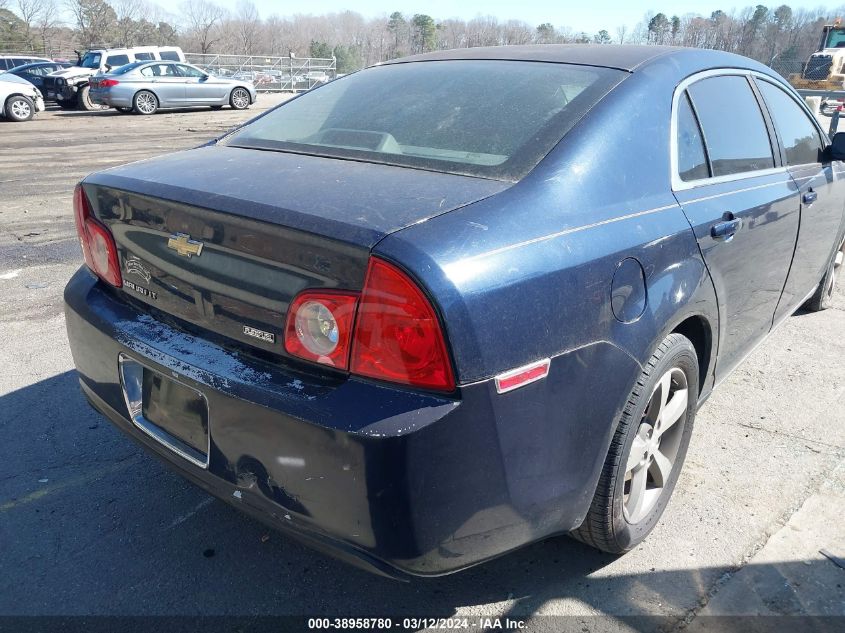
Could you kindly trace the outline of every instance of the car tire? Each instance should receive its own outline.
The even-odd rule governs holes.
[[[242,110],[248,108],[251,104],[251,98],[249,92],[244,88],[239,87],[232,90],[229,101],[232,108],[238,110]]]
[[[630,550],[644,540],[657,523],[672,494],[688,448],[696,412],[699,380],[698,360],[695,348],[682,334],[672,333],[662,341],[642,371],[629,397],[613,437],[588,514],[581,525],[570,534],[575,538],[604,552],[619,554]]]
[[[843,240],[833,255],[824,275],[813,295],[804,303],[803,308],[808,311],[812,312],[816,312],[824,310],[830,307],[840,269],[845,259],[845,240]]]
[[[27,97],[22,95],[13,95],[6,100],[4,109],[6,118],[12,121],[19,122],[27,121],[32,119],[35,113],[35,106],[33,101]]]
[[[57,104],[61,109],[68,110],[72,110],[76,109],[77,105],[76,100],[72,99],[66,100],[57,100]]]
[[[133,97],[133,113],[145,115],[151,115],[155,113],[159,106],[159,102],[155,94],[149,91],[141,90]]]
[[[90,86],[86,85],[78,90],[77,97],[77,106],[79,110],[88,111],[93,111],[103,109],[103,107],[93,102],[90,97]]]

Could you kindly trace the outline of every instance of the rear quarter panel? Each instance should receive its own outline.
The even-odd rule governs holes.
[[[709,362],[701,380],[704,396],[711,386],[719,322],[716,297],[691,227],[672,194],[669,182],[669,122],[673,84],[633,75],[597,106],[531,174],[515,186],[492,197],[388,236],[374,251],[405,266],[429,290],[443,316],[460,384],[471,384],[545,357],[553,358],[548,378],[501,396],[491,389],[489,414],[494,421],[513,507],[534,517],[532,523],[542,532],[550,532],[558,518],[554,508],[571,508],[561,528],[576,527],[588,509],[615,426],[642,367],[661,340],[688,316],[703,317],[712,332],[705,354]],[[627,258],[636,258],[643,267],[647,297],[643,314],[626,324],[617,319],[611,304],[611,287],[618,265]]]
[[[643,364],[663,337],[687,316],[701,315],[716,332],[718,319],[714,291],[688,221],[672,195],[669,179],[669,122],[673,82],[660,83],[634,74],[604,99],[528,177],[509,189],[487,199],[395,233],[378,244],[375,251],[404,265],[428,287],[443,314],[461,383],[482,380],[537,359],[551,357],[601,341],[615,345]],[[632,256],[644,267],[648,301],[643,315],[631,323],[621,323],[611,310],[611,284],[619,263]]]

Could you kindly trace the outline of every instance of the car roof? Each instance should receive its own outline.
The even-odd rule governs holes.
[[[21,65],[14,68],[10,69],[10,71],[16,71],[25,70],[34,67],[38,67],[46,65],[56,65],[68,67],[73,65],[68,62],[46,61],[38,61]]]
[[[13,58],[18,59],[29,59],[43,61],[52,61],[47,58],[42,57],[29,54],[0,54],[0,58],[5,59],[9,59]]]
[[[564,63],[614,68],[625,71],[631,72],[659,58],[682,55],[687,58],[691,52],[695,52],[702,66],[724,65],[754,68],[758,66],[754,61],[737,55],[716,51],[667,46],[649,45],[551,44],[547,45],[499,46],[458,49],[432,52],[391,60],[383,64],[390,64],[423,61],[448,60],[498,60]]]
[[[85,52],[96,53],[104,53],[109,54],[129,52],[145,52],[172,51],[181,50],[181,48],[177,46],[135,46],[137,47],[119,48],[90,48]]]

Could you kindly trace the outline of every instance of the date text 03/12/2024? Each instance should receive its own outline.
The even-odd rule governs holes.
[[[397,628],[405,630],[415,630],[432,629],[447,630],[451,629],[462,630],[521,630],[525,628],[525,621],[520,619],[513,619],[506,617],[487,617],[467,618],[463,617],[447,618],[405,617],[401,619],[383,618],[375,617],[371,618],[309,618],[307,624],[308,630],[355,629],[386,630]]]

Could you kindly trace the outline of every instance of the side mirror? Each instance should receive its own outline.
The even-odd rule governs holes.
[[[827,149],[828,157],[832,160],[845,161],[845,132],[837,132],[833,137],[830,144]]]
[[[104,67],[105,72],[107,73],[111,71],[112,67],[111,65],[107,64],[105,64]]]

